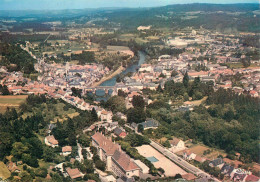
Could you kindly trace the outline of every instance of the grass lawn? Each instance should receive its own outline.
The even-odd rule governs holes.
[[[0,96],[0,113],[4,113],[5,112],[7,107],[12,108],[18,108],[22,102],[24,102],[28,96],[26,95],[18,95],[14,96]]]
[[[6,166],[1,160],[0,162],[0,178],[5,179],[9,178],[11,174],[7,167]]]

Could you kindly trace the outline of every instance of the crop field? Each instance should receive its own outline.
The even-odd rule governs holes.
[[[28,96],[26,95],[18,95],[14,96],[0,96],[0,113],[4,113],[6,111],[7,107],[12,108],[18,108],[22,102],[24,102]]]

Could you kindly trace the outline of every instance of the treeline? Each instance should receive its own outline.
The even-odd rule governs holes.
[[[1,85],[0,83],[0,95],[10,95],[11,93],[9,91],[7,86],[5,85]]]
[[[0,53],[3,57],[1,63],[2,66],[6,66],[9,72],[10,71],[21,71],[27,74],[35,73],[34,64],[37,61],[33,58],[32,58],[30,54],[22,49],[19,45],[9,44],[5,43],[1,43],[3,44],[0,44]]]

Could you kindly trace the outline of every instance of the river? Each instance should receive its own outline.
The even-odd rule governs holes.
[[[145,53],[144,53],[140,51],[138,52],[139,56],[139,61],[136,63],[126,68],[126,69],[121,73],[126,74],[130,72],[136,72],[138,68],[139,68],[141,64],[145,63],[146,57]],[[104,90],[102,89],[97,89],[95,93],[96,97],[96,101],[100,101],[103,100],[105,101],[110,97],[106,95]],[[114,86],[116,83],[116,79],[118,75],[117,75],[112,78],[100,84],[100,86]],[[112,93],[112,90],[110,90],[108,94],[109,95],[113,94]]]
[[[122,73],[122,74],[126,74],[130,72],[136,72],[136,71],[139,67],[139,66],[145,62],[146,54],[140,51],[138,52],[139,56],[139,61],[136,63],[126,68]],[[116,83],[116,79],[118,75],[115,76],[109,80],[106,81],[100,84],[100,86],[114,86]]]

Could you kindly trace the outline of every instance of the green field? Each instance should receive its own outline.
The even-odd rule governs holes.
[[[9,178],[11,174],[10,172],[4,163],[0,161],[0,178],[5,179]]]

